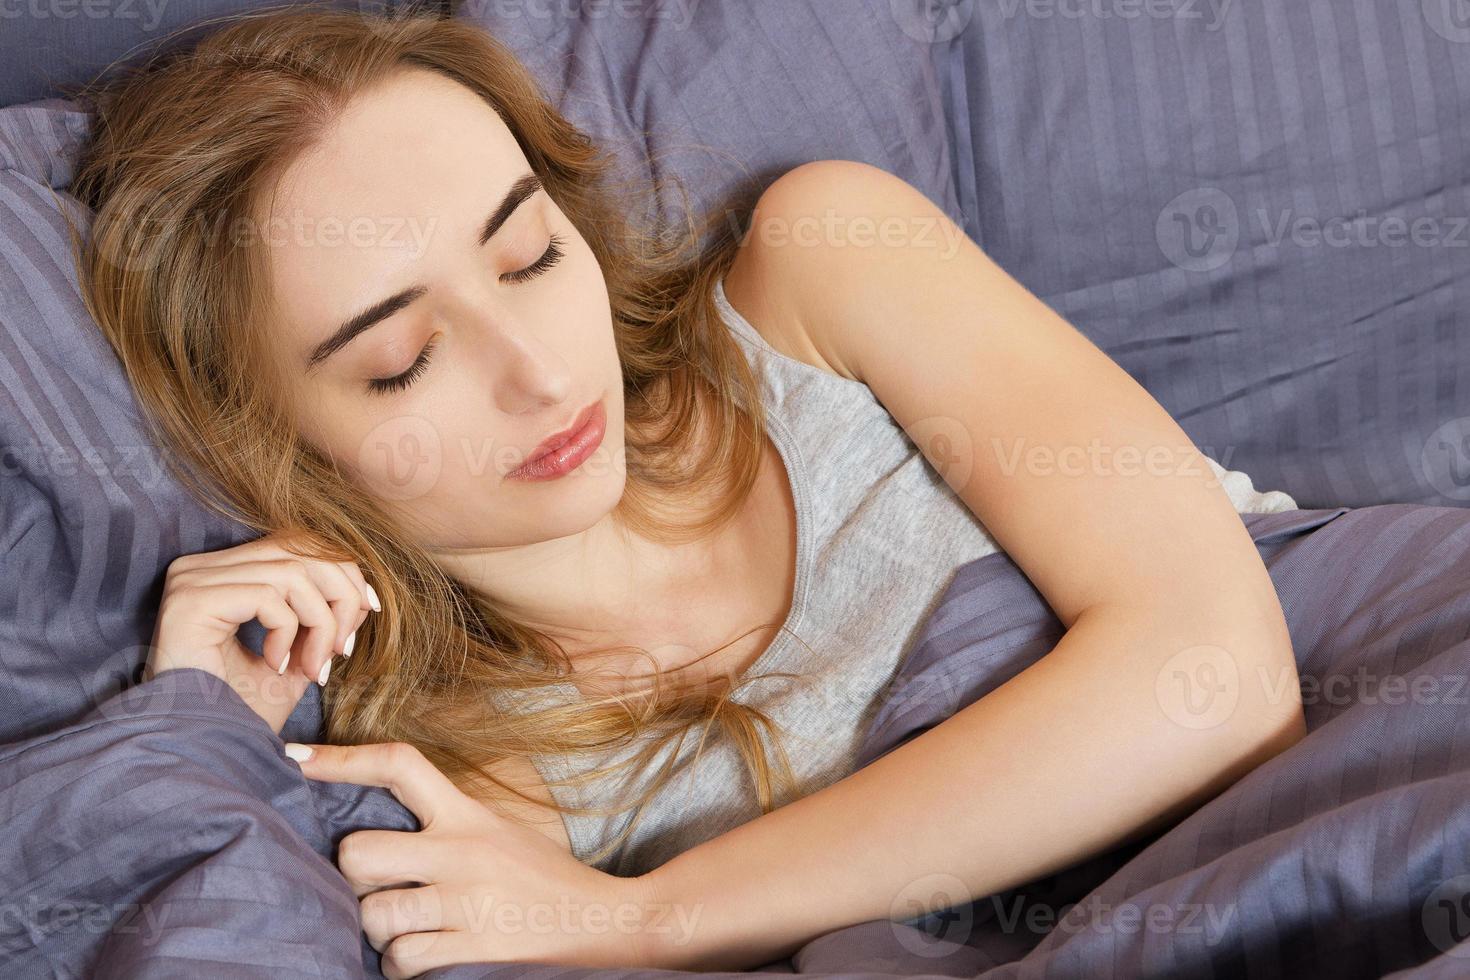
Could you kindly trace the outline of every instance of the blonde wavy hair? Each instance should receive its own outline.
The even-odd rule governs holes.
[[[672,543],[696,539],[735,517],[755,482],[765,437],[759,384],[715,308],[713,286],[731,265],[741,242],[727,224],[717,226],[713,244],[700,245],[715,215],[696,222],[687,216],[679,223],[637,225],[630,216],[654,214],[659,181],[613,181],[616,160],[560,115],[511,51],[473,22],[419,14],[391,19],[309,4],[227,17],[197,44],[174,48],[74,94],[94,116],[70,192],[94,212],[89,240],[72,231],[84,302],[116,352],[172,472],[208,506],[260,532],[299,532],[315,557],[356,561],[383,604],[358,631],[354,657],[339,663],[322,695],[326,740],[343,745],[400,740],[414,745],[463,788],[491,783],[527,802],[536,802],[485,769],[509,758],[605,752],[644,742],[622,766],[646,770],[659,752],[699,727],[701,751],[712,729],[737,747],[763,813],[796,788],[787,754],[773,736],[779,767],[771,766],[760,734],[778,728],[766,713],[730,699],[756,675],[722,691],[666,692],[654,675],[655,697],[634,702],[618,692],[561,703],[536,692],[566,681],[572,663],[557,641],[507,615],[483,594],[452,578],[296,433],[276,385],[263,384],[269,284],[264,250],[213,232],[249,221],[283,170],[360,93],[407,67],[439,72],[472,90],[501,116],[555,203],[585,238],[604,271],[623,374],[628,454],[626,490],[614,513],[637,533]],[[588,862],[613,853],[633,830],[643,806],[674,774],[668,765],[639,793],[605,808],[552,803],[559,813],[638,814]],[[678,499],[718,501],[696,520],[676,523],[667,504]],[[612,774],[604,769],[566,777],[557,786]]]

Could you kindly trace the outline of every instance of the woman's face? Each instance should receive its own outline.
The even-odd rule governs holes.
[[[621,366],[614,343],[609,299],[600,266],[580,234],[541,188],[515,138],[493,109],[460,84],[429,71],[411,70],[356,100],[322,139],[293,162],[270,201],[267,222],[259,233],[270,247],[273,351],[289,384],[301,435],[419,533],[421,546],[439,549],[478,549],[534,543],[581,532],[609,513],[624,493],[625,453]],[[567,428],[591,405],[601,405],[602,441],[579,466],[556,479],[530,480],[511,475],[546,438]]]

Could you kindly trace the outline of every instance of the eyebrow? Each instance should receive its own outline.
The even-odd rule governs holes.
[[[309,375],[322,362],[362,333],[410,304],[428,291],[428,287],[422,284],[415,284],[377,302],[349,318],[315,348],[306,359],[306,371]],[[522,203],[543,188],[539,176],[533,172],[519,176],[486,220],[478,235],[477,243],[481,248],[495,235]]]

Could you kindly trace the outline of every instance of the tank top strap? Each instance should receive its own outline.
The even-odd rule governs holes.
[[[732,333],[748,345],[773,354],[778,354],[755,328],[730,303],[724,288],[724,280],[722,278],[716,282],[713,295],[716,306]]]

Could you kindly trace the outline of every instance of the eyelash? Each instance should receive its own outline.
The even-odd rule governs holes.
[[[436,344],[431,340],[408,369],[399,375],[387,378],[369,380],[368,387],[374,393],[387,394],[405,389],[417,379],[426,367],[430,356]],[[501,277],[514,283],[521,283],[543,274],[552,268],[565,254],[561,247],[566,242],[558,235],[552,234],[548,248],[544,254],[530,266]]]
[[[535,277],[547,271],[555,265],[565,254],[561,247],[565,242],[559,235],[553,234],[550,238],[548,248],[541,258],[525,269],[506,274],[501,278],[514,283],[520,283]]]
[[[426,368],[429,357],[436,344],[431,340],[426,345],[414,362],[408,369],[399,375],[388,378],[369,380],[368,387],[372,392],[385,394],[401,390],[409,386],[422,372]]]

